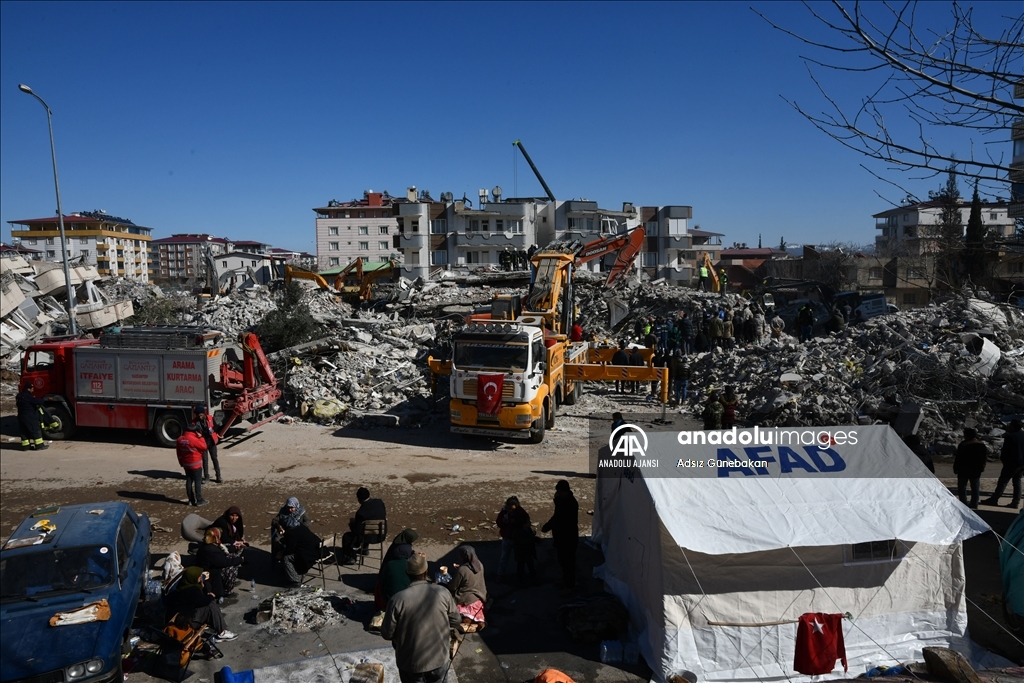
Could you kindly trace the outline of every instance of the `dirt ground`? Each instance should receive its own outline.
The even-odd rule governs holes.
[[[556,480],[569,479],[580,503],[581,535],[588,535],[595,485],[589,474],[587,442],[591,415],[608,415],[616,406],[602,388],[559,414],[557,425],[541,445],[499,443],[484,439],[469,440],[450,434],[446,422],[418,429],[380,429],[365,431],[308,424],[269,424],[252,433],[233,433],[219,448],[225,484],[207,484],[203,494],[213,503],[197,511],[212,520],[233,504],[243,508],[248,539],[267,549],[269,522],[288,496],[297,496],[314,520],[313,530],[329,543],[343,532],[356,506],[355,489],[363,484],[388,504],[389,536],[405,528],[416,528],[431,561],[440,560],[462,542],[474,544],[486,564],[497,562],[499,536],[493,520],[508,495],[517,495],[534,520],[543,523],[553,512],[552,497]],[[5,536],[28,514],[41,506],[122,499],[149,515],[155,530],[152,548],[156,560],[172,550],[186,550],[178,530],[181,519],[194,510],[186,505],[184,481],[173,451],[156,446],[150,437],[132,432],[81,431],[72,442],[55,442],[46,452],[22,452],[16,442],[17,420],[5,410],[0,425],[0,536]],[[455,668],[461,681],[527,680],[544,666],[559,666],[579,680],[646,681],[644,670],[603,666],[597,660],[597,647],[574,645],[553,621],[560,598],[551,586],[557,573],[552,551],[542,544],[543,586],[535,588],[496,586],[493,628],[476,637]],[[970,631],[977,642],[1016,661],[1024,662],[1024,647],[997,626],[1003,622],[996,539],[988,533],[965,544]],[[308,656],[310,647],[269,645],[252,640],[245,647],[224,643],[225,660],[196,665],[203,679],[227,663],[235,670]],[[1015,514],[1004,508],[982,508],[979,513],[1001,536]],[[373,580],[356,571],[336,585],[358,592],[365,607]],[[256,579],[261,591],[275,583],[267,567],[255,566],[243,572],[243,577]],[[314,643],[311,647],[358,647],[365,635],[359,627],[336,644]],[[950,463],[939,461],[938,474],[948,486],[954,484]],[[632,398],[621,405],[625,411],[641,412],[651,404]],[[244,623],[245,604],[228,614]],[[695,421],[683,416],[680,428],[700,427]],[[983,490],[990,491],[995,480],[983,480]],[[600,591],[596,580],[584,590]],[[588,550],[596,563],[600,555]]]

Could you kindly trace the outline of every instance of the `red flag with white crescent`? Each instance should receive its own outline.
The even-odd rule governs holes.
[[[502,399],[504,376],[503,374],[480,374],[478,377],[477,394],[478,406],[478,413],[486,415],[497,415],[500,410]]]

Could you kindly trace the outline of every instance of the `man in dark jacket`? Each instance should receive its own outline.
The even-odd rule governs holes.
[[[300,524],[285,531],[282,541],[282,550],[279,554],[277,559],[281,560],[284,571],[291,587],[297,587],[302,585],[302,577],[320,558],[322,540],[304,525]]]
[[[613,355],[611,361],[611,365],[620,366],[629,366],[629,356],[626,351],[626,343],[624,340],[619,342],[619,348]],[[620,380],[615,380],[615,389],[617,393],[625,393],[626,388],[628,383]]]
[[[23,450],[44,450],[48,448],[42,437],[42,413],[45,409],[43,401],[33,395],[31,385],[27,384],[16,396],[16,403],[21,439],[21,446]]]
[[[407,560],[406,571],[412,581],[408,587],[389,598],[381,628],[381,636],[393,644],[399,676],[402,683],[440,683],[445,679],[450,662],[449,650],[451,639],[451,630],[461,624],[461,617],[451,593],[443,587],[427,582],[427,563],[424,555],[416,553]]]
[[[958,497],[961,502],[966,504],[973,509],[978,508],[980,493],[980,477],[986,466],[988,453],[988,447],[978,439],[977,430],[970,428],[964,428],[964,441],[959,444],[954,455],[953,470],[958,479]],[[971,499],[969,504],[966,498],[966,489],[969,482],[971,489]]]
[[[1021,504],[1021,496],[1022,474],[1024,474],[1024,433],[1021,419],[1014,419],[1010,424],[1005,434],[1000,456],[1002,467],[995,489],[991,497],[984,501],[985,505],[996,506],[1007,484],[1012,480],[1013,492],[1011,501],[1007,507],[1016,508]]]
[[[680,331],[682,353],[686,355],[693,352],[694,341],[695,333],[692,321],[689,317],[686,312],[682,312],[677,326]]]
[[[633,367],[642,367],[646,365],[642,356],[641,356],[639,348],[633,347],[635,348],[630,349],[629,356],[629,365]],[[640,390],[641,383],[638,381],[629,382],[630,391],[635,394]]]
[[[386,520],[386,508],[384,503],[381,499],[371,498],[369,490],[361,486],[356,493],[357,500],[360,504],[355,515],[349,522],[350,531],[345,533],[342,538],[342,564],[350,564],[355,562],[356,552],[362,548],[364,542],[375,543],[383,541],[374,536],[363,538],[363,522],[373,520]]]
[[[579,507],[568,482],[560,479],[556,485],[556,491],[554,497],[555,510],[553,515],[542,527],[543,532],[551,532],[559,563],[562,570],[562,587],[564,593],[571,593],[575,586],[576,568],[576,557],[579,531],[578,514]]]

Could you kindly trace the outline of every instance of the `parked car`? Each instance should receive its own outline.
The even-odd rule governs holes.
[[[0,682],[20,680],[93,683],[122,680],[121,657],[148,575],[151,528],[148,516],[137,513],[125,502],[109,502],[66,506],[36,511],[21,523],[0,550],[0,622],[3,634],[3,656],[0,662]],[[51,626],[58,616],[103,600],[109,605],[109,618]]]

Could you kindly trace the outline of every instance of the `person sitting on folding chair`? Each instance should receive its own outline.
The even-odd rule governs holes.
[[[185,570],[180,578],[164,597],[166,621],[170,622],[176,615],[187,620],[194,629],[204,625],[209,626],[219,640],[229,641],[238,638],[236,634],[227,629],[223,616],[213,594],[207,590],[205,583],[211,575],[196,565]]]
[[[322,547],[322,540],[305,525],[300,524],[283,532],[281,540],[282,549],[275,558],[281,561],[284,572],[290,587],[301,587],[304,574],[321,559]]]
[[[386,508],[384,502],[380,499],[370,497],[370,492],[366,487],[361,487],[357,490],[356,497],[360,505],[355,515],[349,522],[350,530],[342,535],[342,564],[353,564],[356,560],[356,553],[361,551],[365,543],[376,543],[383,542],[383,538],[372,537],[363,537],[363,523],[370,520],[386,520]]]

